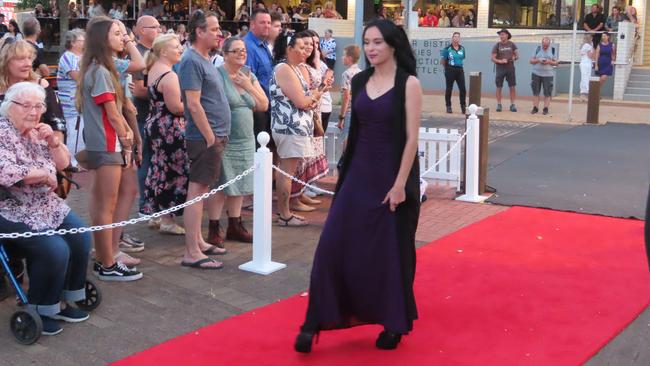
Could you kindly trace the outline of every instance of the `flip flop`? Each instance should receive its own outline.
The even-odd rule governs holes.
[[[203,266],[201,265],[207,263],[212,262],[216,262],[214,259],[210,258],[204,258],[192,263],[183,261],[181,262],[181,266],[194,268],[204,270],[215,270],[224,268],[222,263],[220,266]]]
[[[202,251],[203,254],[208,255],[224,255],[228,253],[228,251],[226,250],[222,252],[218,251],[219,248],[216,246],[214,245],[204,251]]]
[[[307,226],[308,224],[307,220],[302,220],[297,217],[293,214],[290,218],[286,219],[285,219],[280,216],[279,216],[278,220],[278,224],[279,226],[290,227],[296,227]]]

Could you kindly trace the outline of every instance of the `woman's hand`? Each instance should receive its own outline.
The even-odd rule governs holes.
[[[238,71],[237,74],[233,80],[234,83],[246,91],[250,92],[253,88],[253,84],[250,76],[246,75],[242,71]]]
[[[57,148],[59,146],[60,142],[59,138],[56,135],[52,129],[49,125],[42,123],[38,123],[34,129],[37,133],[38,139],[43,140],[47,142],[49,147],[53,148]]]
[[[57,188],[58,184],[56,174],[47,173],[46,177],[43,183],[52,190],[54,190]]]
[[[392,213],[395,211],[398,205],[405,201],[405,188],[403,187],[393,186],[387,194],[385,198],[382,202],[382,204],[389,204],[389,207]]]
[[[129,149],[133,146],[134,141],[134,137],[133,132],[130,128],[127,128],[125,134],[119,137],[118,137],[120,142],[123,146],[124,148]]]

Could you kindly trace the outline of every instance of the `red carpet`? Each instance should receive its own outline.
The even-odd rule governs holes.
[[[642,222],[638,221],[516,207],[477,223],[424,247],[418,251],[418,271],[416,279],[416,293],[420,314],[413,333],[404,339],[398,350],[390,352],[375,350],[374,341],[380,329],[373,326],[324,333],[311,355],[299,355],[292,351],[293,340],[304,315],[307,298],[294,297],[206,327],[120,361],[114,365],[361,365],[366,366],[403,364],[411,365],[578,365],[587,360],[631,322],[650,302],[650,277],[645,260],[642,238]]]

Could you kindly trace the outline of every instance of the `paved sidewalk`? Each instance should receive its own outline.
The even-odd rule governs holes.
[[[183,237],[163,236],[143,225],[131,226],[128,231],[145,240],[148,248],[139,256],[144,261],[139,267],[145,275],[142,280],[132,283],[98,283],[103,293],[103,303],[84,324],[64,324],[64,332],[54,337],[44,337],[34,346],[21,346],[15,342],[9,331],[8,320],[15,308],[11,299],[0,303],[0,323],[5,325],[0,329],[0,365],[102,365],[122,358],[198,328],[297,294],[307,289],[313,255],[331,200],[324,196],[322,206],[316,211],[305,215],[313,224],[304,228],[287,228],[273,227],[273,259],[287,264],[287,268],[266,277],[240,271],[237,266],[251,259],[251,245],[227,242],[230,253],[218,259],[225,261],[225,269],[218,271],[205,271],[183,268],[179,265],[183,250]],[[417,239],[418,247],[507,208],[486,204],[477,205],[453,201],[453,188],[430,185],[429,200],[423,204]],[[74,210],[87,219],[87,195],[88,177],[79,177],[84,189],[73,191],[69,201]],[[250,211],[245,211],[244,224],[251,228]],[[334,180],[330,177],[321,185],[332,190]],[[215,344],[215,361],[218,361],[219,344]]]

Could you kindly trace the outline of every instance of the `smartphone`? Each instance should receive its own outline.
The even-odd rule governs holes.
[[[251,74],[251,70],[249,66],[245,65],[243,67],[242,65],[241,71],[243,74],[249,76]]]

